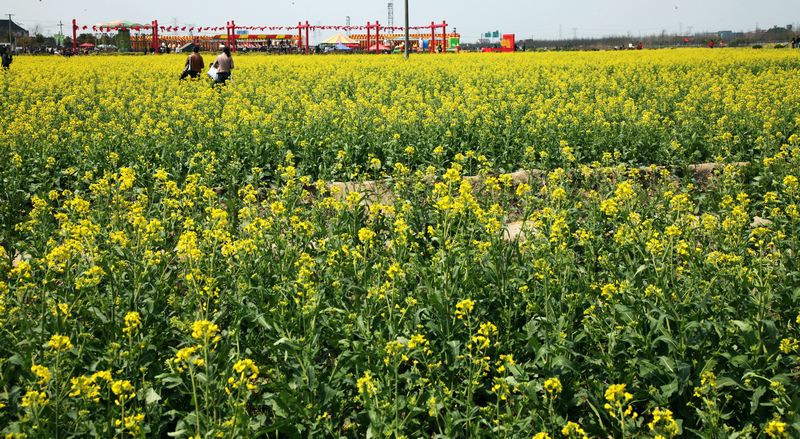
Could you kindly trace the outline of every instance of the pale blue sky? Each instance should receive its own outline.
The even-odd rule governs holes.
[[[474,42],[483,32],[498,30],[502,33],[515,33],[518,39],[526,38],[597,37],[608,35],[638,35],[657,34],[666,29],[667,34],[727,30],[737,31],[788,25],[800,26],[800,0],[731,1],[647,0],[564,0],[525,0],[487,1],[409,0],[410,26],[418,26],[447,21],[449,33],[454,25],[465,42]],[[345,25],[348,15],[352,26],[378,21],[384,26],[388,22],[388,1],[364,0],[277,0],[193,1],[143,0],[124,2],[104,0],[23,0],[5,3],[0,14],[16,14],[11,18],[31,31],[38,24],[45,35],[57,34],[59,21],[63,22],[65,35],[71,33],[69,25],[74,17],[80,26],[121,19],[149,23],[156,18],[161,25],[224,26],[230,19],[242,26],[296,26],[299,20],[314,25]],[[394,26],[402,26],[404,21],[404,1],[394,1]],[[335,31],[322,31],[310,38],[311,42],[334,35]]]

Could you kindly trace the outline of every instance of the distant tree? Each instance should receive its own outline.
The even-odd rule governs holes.
[[[45,42],[45,37],[40,33],[36,33],[35,36],[35,43],[38,45],[43,45]]]
[[[65,37],[63,42],[63,46],[66,47],[72,46],[72,41],[71,37],[67,37],[69,36]]]
[[[95,44],[96,46],[97,42],[97,38],[93,35],[88,33],[83,33],[79,35],[78,35],[76,39],[77,44],[80,45],[86,43]]]
[[[17,40],[17,44],[19,47],[30,48],[34,45],[34,39],[30,37],[25,36],[23,37],[18,37]]]

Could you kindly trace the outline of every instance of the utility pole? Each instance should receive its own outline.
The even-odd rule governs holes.
[[[347,30],[346,30],[348,38],[350,35],[350,16],[346,16],[346,24]]]
[[[387,27],[392,27],[394,26],[393,21],[393,2],[389,2],[388,5],[388,14]]]
[[[405,28],[404,51],[404,56],[407,60],[409,56],[409,17],[408,0],[405,0]]]
[[[573,40],[577,40],[577,28],[575,27],[576,28],[572,28],[573,32]]]
[[[13,42],[11,27],[11,17],[15,15],[16,14],[5,14],[8,15],[8,29],[9,45],[12,49],[13,51],[13,47],[12,40]]]

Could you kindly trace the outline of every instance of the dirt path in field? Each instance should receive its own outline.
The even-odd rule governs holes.
[[[377,180],[375,181],[353,182],[335,182],[328,184],[326,188],[333,191],[333,196],[338,200],[344,200],[350,192],[357,192],[364,196],[363,202],[368,206],[377,202],[390,202],[395,198],[386,180]],[[688,170],[692,175],[692,177],[704,186],[713,175],[714,171],[724,165],[713,163],[689,165]],[[522,170],[510,174],[513,184],[528,183],[537,178],[545,179],[548,172],[539,170]],[[526,223],[516,221],[506,223],[506,232],[503,236],[508,240],[525,239]],[[769,221],[755,216],[751,228],[769,224]],[[484,177],[476,176],[466,176],[462,177],[474,185],[480,183]],[[745,167],[749,162],[738,162],[730,164],[739,167]],[[649,172],[651,167],[640,167],[640,171]],[[656,169],[660,171],[667,168],[659,165]]]

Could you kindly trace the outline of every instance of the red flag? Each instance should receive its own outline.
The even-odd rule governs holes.
[[[182,31],[185,31],[186,29],[185,25],[184,27],[181,28]]]
[[[97,29],[95,26],[94,26],[92,26],[93,31],[95,31],[96,33]],[[84,29],[86,28],[85,26]]]
[[[83,26],[82,29],[85,30],[87,29],[87,26]]]

